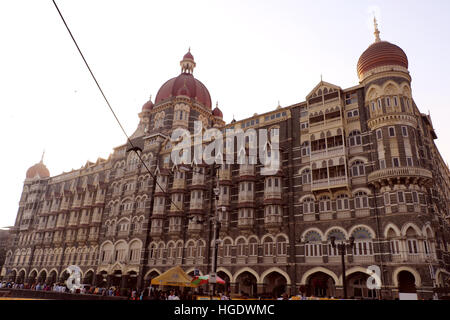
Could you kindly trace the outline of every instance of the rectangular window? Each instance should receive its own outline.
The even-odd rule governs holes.
[[[403,137],[408,137],[408,131],[406,126],[402,126],[401,129],[402,127],[402,133]]]
[[[394,99],[394,106],[398,106],[398,97],[395,96]]]
[[[414,203],[419,203],[418,198],[418,193],[415,191],[414,190],[412,194],[413,200]]]
[[[386,103],[389,108],[390,106],[390,99],[388,96],[386,99]]]
[[[378,140],[382,139],[382,131],[383,130],[379,129],[376,131],[376,135]]]
[[[393,127],[389,127],[389,136],[391,137],[395,137],[395,128]]]
[[[399,191],[398,193],[397,191],[398,203],[404,203],[405,199],[404,201],[404,195],[403,191]]]
[[[380,169],[384,169],[386,168],[386,164],[385,159],[381,159],[379,160],[380,168]]]
[[[406,158],[407,162],[407,166],[413,166],[413,162],[412,157],[408,157]]]
[[[381,99],[378,99],[378,108],[381,109],[382,107],[382,103]]]
[[[386,206],[389,205],[390,205],[390,197],[389,193],[385,193],[384,196],[384,202]]]
[[[392,160],[393,167],[400,167],[400,165],[399,158],[397,157],[393,157]]]

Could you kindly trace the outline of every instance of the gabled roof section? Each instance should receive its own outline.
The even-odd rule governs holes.
[[[320,81],[318,85],[316,85],[312,91],[307,95],[306,100],[308,100],[312,98],[321,96],[328,93],[342,90],[340,87],[330,83],[324,81]]]

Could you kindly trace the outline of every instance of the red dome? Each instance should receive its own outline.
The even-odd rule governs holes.
[[[176,77],[171,79],[164,83],[161,88],[160,88],[156,97],[155,104],[159,104],[159,103],[168,99],[173,96],[184,95],[196,100],[207,108],[211,109],[211,98],[208,90],[203,83],[196,79],[195,79],[193,75],[189,73],[183,73]]]
[[[408,59],[404,51],[399,47],[386,41],[378,41],[371,45],[361,56],[358,62],[357,67],[357,71],[360,78],[364,73],[378,67],[391,65],[395,65],[403,67],[407,69],[408,67]]]
[[[192,54],[191,55],[190,51],[189,49],[188,53],[187,53],[183,56],[183,60],[186,59],[194,60],[194,58]]]
[[[223,118],[223,114],[220,109],[216,106],[212,113],[214,115],[212,116]]]
[[[152,101],[151,100],[151,99],[143,105],[142,110],[143,111],[149,111],[153,109],[154,105]]]
[[[49,171],[45,165],[41,162],[38,163],[28,169],[26,173],[26,178],[28,179],[32,179],[38,176],[41,178],[48,178],[50,175]]]

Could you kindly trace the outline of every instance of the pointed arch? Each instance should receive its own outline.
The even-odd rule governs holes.
[[[341,284],[336,274],[332,271],[323,267],[315,267],[305,272],[302,277],[301,281],[301,285],[306,285],[307,283],[308,278],[315,273],[321,272],[326,274],[330,276],[334,281],[336,286],[340,286]]]
[[[273,267],[268,269],[261,274],[260,280],[261,281],[257,283],[264,283],[264,280],[267,275],[273,272],[275,272],[281,274],[286,280],[287,285],[291,285],[291,280],[289,276],[286,272],[281,269],[277,267]]]
[[[256,280],[256,283],[261,283],[260,280],[260,278],[257,272],[254,270],[248,267],[244,267],[235,272],[235,273],[232,278],[232,283],[235,283],[239,275],[245,272],[248,272],[255,276]]]
[[[413,275],[415,279],[415,283],[416,287],[417,288],[421,287],[421,278],[419,273],[414,269],[410,267],[404,266],[396,268],[392,274],[392,278],[394,285],[394,287],[398,287],[398,275],[401,271],[405,271],[409,272]]]

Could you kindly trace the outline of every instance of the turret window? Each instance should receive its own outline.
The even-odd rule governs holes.
[[[391,137],[395,137],[395,128],[393,127],[389,127],[389,136]]]

